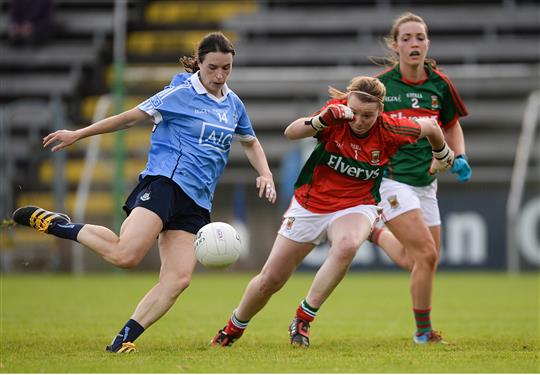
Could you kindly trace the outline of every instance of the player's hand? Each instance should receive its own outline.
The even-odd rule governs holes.
[[[55,145],[50,150],[54,152],[62,149],[72,144],[79,139],[75,131],[65,130],[59,130],[52,133],[43,138],[43,147],[45,148],[49,146],[55,142],[59,143]]]
[[[469,181],[472,175],[472,170],[468,162],[468,160],[465,154],[461,154],[455,158],[451,169],[451,173],[457,174],[457,178],[459,182],[465,182]]]
[[[445,171],[451,168],[454,161],[454,152],[450,149],[446,143],[445,143],[443,148],[440,150],[432,150],[433,156],[433,160],[429,170],[429,173],[432,175]]]
[[[263,196],[270,202],[274,204],[277,198],[277,194],[273,180],[271,176],[259,176],[256,180],[256,186],[259,190],[259,197],[262,198]]]
[[[332,104],[327,107],[317,116],[313,117],[312,121],[312,125],[316,131],[320,131],[322,130],[332,123],[334,119],[341,120],[353,120],[354,115],[350,107],[340,104]]]

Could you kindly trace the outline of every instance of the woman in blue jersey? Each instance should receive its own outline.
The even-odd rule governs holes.
[[[125,203],[124,209],[128,215],[121,228],[119,235],[102,226],[72,223],[66,215],[52,212],[33,206],[19,208],[13,215],[14,221],[46,233],[80,242],[114,265],[124,268],[134,267],[141,261],[158,238],[161,265],[159,281],[140,301],[131,317],[106,349],[112,352],[128,352],[136,350],[133,342],[141,333],[167,312],[190,282],[196,263],[194,244],[196,232],[209,222],[214,190],[227,162],[233,136],[238,138],[248,159],[259,175],[256,180],[259,197],[264,197],[274,204],[277,194],[264,151],[256,137],[242,101],[228,87],[226,82],[231,72],[235,52],[229,40],[222,33],[210,33],[201,40],[195,57],[185,57],[180,60],[188,73],[176,75],[169,86],[131,110],[110,117],[78,130],[60,130],[46,136],[43,141],[43,147],[52,146],[52,151],[58,151],[83,138],[124,129],[151,118],[154,124],[146,169],[140,174],[139,182]]]
[[[371,241],[380,246],[397,264],[411,272],[410,290],[417,330],[413,337],[415,342],[419,344],[442,342],[441,334],[432,329],[430,317],[433,279],[439,258],[441,230],[441,223],[436,194],[437,190],[436,172],[430,170],[431,156],[430,146],[425,141],[401,148],[391,159],[381,185],[381,205],[387,228],[375,228],[370,237]],[[411,13],[404,13],[395,20],[386,42],[393,54],[391,67],[377,76],[386,86],[385,113],[394,118],[434,118],[442,129],[448,144],[456,156],[451,169],[460,182],[469,181],[472,172],[465,155],[465,142],[459,118],[468,114],[467,110],[450,79],[437,68],[434,60],[426,58],[429,47],[427,26],[422,18]]]

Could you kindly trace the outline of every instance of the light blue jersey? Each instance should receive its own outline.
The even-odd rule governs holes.
[[[255,134],[244,106],[238,96],[225,85],[223,87],[223,97],[219,99],[206,91],[201,82],[198,73],[193,74],[186,73],[176,75],[168,87],[140,104],[138,108],[153,117],[155,125],[152,131],[151,144],[146,168],[141,174],[141,178],[147,175],[160,175],[168,177],[175,181],[189,197],[193,199],[198,205],[210,211],[216,185],[227,163],[232,141],[234,135],[242,141],[250,141],[255,139]]]

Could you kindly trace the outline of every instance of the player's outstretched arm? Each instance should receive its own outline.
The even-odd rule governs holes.
[[[314,127],[310,126],[311,117],[303,117],[294,121],[288,125],[283,134],[289,139],[293,140],[305,138],[314,136],[318,132]]]
[[[86,127],[72,131],[68,130],[59,130],[52,133],[43,138],[43,147],[45,148],[56,143],[50,150],[54,152],[62,149],[81,139],[94,135],[108,133],[123,129],[129,128],[137,123],[151,117],[136,107],[120,114],[109,117]]]
[[[318,132],[323,130],[334,122],[334,120],[353,120],[354,114],[350,108],[341,104],[332,104],[323,109],[319,114],[312,117],[302,117],[292,122],[284,131],[285,136],[291,140],[305,138],[313,136]]]
[[[240,142],[250,163],[259,174],[256,180],[256,187],[259,191],[259,197],[265,197],[270,203],[275,203],[277,196],[272,174],[269,167],[264,151],[260,143],[256,138],[247,142]]]

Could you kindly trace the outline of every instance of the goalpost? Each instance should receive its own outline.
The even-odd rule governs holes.
[[[506,208],[507,221],[506,225],[507,231],[507,269],[509,273],[517,273],[520,269],[520,255],[516,233],[518,216],[521,206],[527,173],[527,166],[534,142],[534,138],[535,132],[538,122],[540,106],[540,91],[537,90],[530,93],[524,113],[521,133],[518,141],[513,169],[510,184],[510,188]]]

